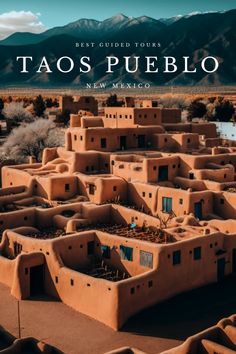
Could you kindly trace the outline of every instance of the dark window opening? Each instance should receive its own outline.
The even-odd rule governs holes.
[[[94,254],[94,250],[95,244],[94,246],[94,241],[89,241],[87,244],[87,255],[89,256]]]
[[[70,184],[65,184],[65,192],[71,191],[70,190]]]
[[[120,253],[121,259],[129,261],[133,261],[133,248],[121,245],[120,248]]]
[[[101,249],[102,257],[106,259],[110,259],[111,257],[111,252],[110,247],[105,245],[101,245]]]
[[[201,247],[197,247],[193,249],[194,253],[194,260],[200,260],[201,258]]]
[[[173,265],[177,265],[181,263],[181,251],[179,250],[175,251],[174,251],[172,255],[173,259],[172,257],[172,261]]]
[[[107,144],[106,142],[106,138],[101,138],[101,148],[106,148]]]

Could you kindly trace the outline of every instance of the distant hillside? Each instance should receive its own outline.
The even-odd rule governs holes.
[[[52,87],[59,86],[79,86],[89,82],[138,82],[142,81],[149,82],[154,85],[231,85],[236,83],[236,62],[235,58],[236,48],[236,9],[222,13],[214,13],[198,14],[190,16],[178,16],[174,18],[157,20],[146,16],[135,18],[128,17],[121,14],[101,22],[96,20],[82,19],[61,27],[57,27],[40,34],[24,33],[16,33],[0,42],[0,64],[1,86],[16,85],[48,86]],[[209,55],[217,57],[220,62],[220,69],[215,74],[208,74],[199,70],[197,74],[183,74],[181,65],[176,73],[167,75],[162,73],[154,74],[144,74],[144,64],[142,63],[139,71],[133,75],[126,73],[122,62],[113,74],[106,75],[104,57],[114,54],[118,57],[136,55],[142,57],[152,55],[160,57],[165,56],[175,56],[178,62],[182,56],[190,56],[192,65],[199,67],[201,59],[205,56]],[[78,69],[69,74],[64,75],[56,71],[52,74],[36,74],[34,69],[27,75],[19,74],[19,69],[15,62],[15,57],[21,55],[27,55],[35,57],[32,70],[45,54],[53,70],[55,66],[56,58],[67,55],[73,58],[75,62],[79,62],[79,58],[84,55],[91,57],[93,69],[89,74],[80,74]],[[160,42],[162,48],[137,48],[133,46],[129,48],[75,48],[75,41],[84,42],[88,41],[99,42]]]

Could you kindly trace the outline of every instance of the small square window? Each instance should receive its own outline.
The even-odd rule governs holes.
[[[157,166],[153,166],[153,169],[154,171],[157,170]]]
[[[149,193],[149,198],[152,198],[152,193]]]
[[[183,204],[183,199],[181,197],[179,200],[179,204],[183,205],[181,204]]]
[[[77,136],[75,134],[74,136],[74,140],[76,141],[77,140]]]
[[[117,186],[113,186],[113,191],[116,192],[117,190]]]
[[[80,140],[82,141],[83,140],[83,136],[80,136]]]
[[[190,143],[191,141],[189,137],[187,140],[187,143]]]
[[[94,142],[94,138],[92,136],[91,141],[92,142]]]
[[[133,286],[130,290],[130,293],[133,295],[135,292],[135,288]]]
[[[145,192],[142,192],[142,196],[145,197]]]
[[[70,190],[70,184],[65,184],[65,192],[71,191]]]
[[[174,250],[172,257],[173,255],[172,261],[173,265],[177,265],[181,263],[181,251],[179,250],[175,251]]]

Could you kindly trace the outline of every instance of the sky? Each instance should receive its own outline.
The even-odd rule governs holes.
[[[187,14],[198,11],[202,12],[215,11],[222,11],[236,8],[236,0],[165,0],[78,0],[13,0],[0,0],[0,39],[4,38],[15,32],[27,32],[39,33],[49,28],[64,25],[82,18],[90,18],[99,20],[103,20],[119,13],[122,13],[128,16],[138,17],[144,15],[156,18],[165,18],[174,16]]]

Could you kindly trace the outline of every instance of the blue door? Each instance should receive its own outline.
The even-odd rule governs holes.
[[[200,221],[202,218],[202,202],[198,202],[194,204],[194,213],[195,217],[199,219]]]

